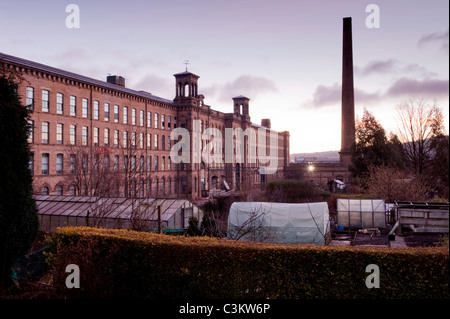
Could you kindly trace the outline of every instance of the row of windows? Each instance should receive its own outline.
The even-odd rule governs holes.
[[[177,187],[176,178],[172,183],[172,178],[168,178],[162,177],[161,179],[157,178],[144,180],[143,178],[137,182],[136,180],[132,180],[129,186],[125,185],[123,189],[124,196],[139,197],[143,198],[147,195],[149,197],[154,196],[177,194]],[[86,186],[82,186],[80,190],[75,184],[70,184],[68,188],[68,193],[72,196],[81,195],[85,196],[89,194]],[[120,187],[118,182],[115,182],[108,190],[109,196],[120,196]],[[58,184],[55,188],[56,195],[65,195],[65,188],[63,184]],[[42,195],[49,195],[50,191],[48,186],[43,186],[41,190]]]
[[[121,138],[122,140],[122,146],[126,148],[130,147],[143,149],[145,144],[146,149],[165,150],[170,150],[171,146],[170,136],[154,134],[146,133],[148,134],[142,133],[123,131],[121,137],[120,130],[112,130],[104,127],[102,139],[100,135],[101,131],[100,128],[94,126],[92,140],[93,146],[100,146],[111,147],[109,146],[119,147]],[[41,144],[50,144],[50,122],[41,122]],[[60,145],[64,144],[64,124],[60,123],[56,123],[56,144]],[[77,145],[77,125],[69,125],[69,145]],[[81,146],[89,146],[89,127],[85,126],[81,126]],[[28,143],[35,143],[35,132],[34,121],[29,120],[29,128]]]
[[[144,127],[146,122],[147,127],[152,127],[152,112],[147,112],[147,116],[145,119],[145,111],[134,108],[131,109],[131,121],[129,124],[129,108],[125,105],[122,110],[122,123],[125,124],[137,125]],[[167,116],[164,114],[153,113],[153,127],[156,128],[171,130],[172,126],[172,116]],[[119,111],[119,105],[114,105],[112,109],[110,103],[104,103],[103,108],[103,121],[110,122],[110,115],[113,115],[112,121],[118,124],[120,120]],[[47,90],[41,90],[41,100],[42,104],[41,111],[46,113],[50,112],[50,92]],[[29,109],[33,110],[35,106],[34,89],[33,87],[26,87],[26,105]],[[61,93],[56,93],[56,114],[64,115],[64,100],[64,95]],[[69,96],[69,116],[77,116],[77,96]],[[81,98],[81,114],[82,118],[88,118],[89,110],[89,102],[87,98]],[[95,100],[93,103],[93,111],[92,118],[95,120],[100,120],[100,102]],[[176,117],[173,118],[173,127],[176,128]]]
[[[114,155],[112,164],[109,155],[106,155],[101,159],[99,154],[95,154],[92,166],[93,172],[139,172],[162,171],[176,169],[176,163],[173,167],[170,157],[162,156],[154,156],[152,161],[152,156],[147,156],[146,161],[144,156],[139,156],[139,163],[136,155],[124,155],[121,164],[119,155]],[[70,154],[68,163],[69,169],[69,174],[76,174],[80,172],[84,174],[88,172],[89,158],[87,154],[78,155],[76,154]],[[41,175],[49,175],[50,169],[50,157],[49,153],[43,153],[41,157]],[[64,154],[58,152],[55,159],[55,169],[57,175],[64,175]],[[34,173],[35,165],[34,153],[33,155],[32,153],[29,162],[29,168],[32,173]]]

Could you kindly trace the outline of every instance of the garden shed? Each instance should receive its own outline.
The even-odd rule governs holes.
[[[330,227],[328,206],[326,202],[308,203],[297,204],[285,203],[257,202],[234,202],[230,208],[228,219],[227,238],[234,239],[274,243],[291,244],[312,244],[323,245],[328,242]]]
[[[132,229],[146,231],[157,231],[160,225],[160,230],[169,229],[187,229],[190,216],[201,220],[203,212],[196,206],[186,199],[134,198],[74,196],[34,195],[36,201],[41,230],[46,231],[54,231],[56,227],[73,226],[90,226],[106,228],[117,228]]]

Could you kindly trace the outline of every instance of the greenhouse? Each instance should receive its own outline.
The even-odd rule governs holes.
[[[323,245],[329,242],[330,236],[330,227],[328,206],[326,202],[294,204],[286,203],[254,202],[234,202],[231,207],[228,218],[228,232],[227,237],[231,239],[286,244],[310,244]]]
[[[190,217],[195,217],[200,221],[203,215],[202,211],[188,200],[184,199],[138,198],[129,198],[77,196],[66,196],[36,195],[34,197],[36,201],[41,230],[46,231],[54,231],[57,227],[72,226],[87,226],[107,228],[120,228],[147,231],[153,231],[173,229],[187,229]]]
[[[381,199],[347,199],[337,199],[337,224],[344,227],[353,228],[386,228],[386,210],[385,201]]]

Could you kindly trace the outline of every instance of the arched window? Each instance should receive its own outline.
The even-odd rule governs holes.
[[[218,184],[217,185],[218,179],[218,177],[217,176],[213,176],[211,179],[211,189],[216,189]]]
[[[76,186],[73,184],[72,183],[69,187],[69,192],[71,196],[75,196],[76,194]]]
[[[46,186],[45,185],[42,189],[42,195],[49,195],[49,188]]]
[[[57,185],[55,189],[57,195],[63,195],[63,186],[59,185]]]

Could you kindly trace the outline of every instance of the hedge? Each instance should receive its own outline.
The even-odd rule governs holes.
[[[212,299],[229,298],[233,299],[252,298],[306,299],[313,298],[325,299],[382,298],[394,299],[417,298],[449,298],[449,248],[413,248],[335,247],[304,245],[282,245],[242,242],[216,238],[173,236],[123,230],[112,230],[82,227],[62,227],[47,240],[51,248],[46,258],[53,272],[55,287],[62,298],[203,298]],[[64,283],[69,274],[65,272],[67,264],[77,264],[80,270],[80,288],[68,289]],[[377,264],[380,271],[380,288],[367,288],[366,279],[371,273],[365,271],[368,264]]]

